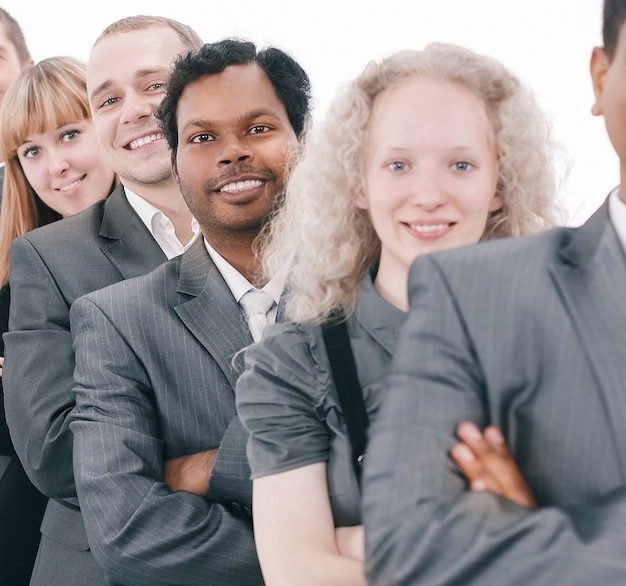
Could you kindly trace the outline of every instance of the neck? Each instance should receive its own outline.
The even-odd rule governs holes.
[[[408,312],[408,277],[409,267],[401,266],[399,262],[395,262],[391,259],[386,259],[382,255],[380,262],[374,285],[379,294],[386,300],[393,305],[404,312]]]
[[[259,258],[254,252],[253,244],[258,233],[250,234],[243,232],[238,232],[234,234],[210,234],[203,230],[203,234],[208,243],[230,264],[248,280],[253,285],[258,288],[263,287],[267,282],[260,277],[261,269],[261,263]]]
[[[127,184],[128,188],[165,214],[174,226],[176,235],[179,241],[184,245],[190,241],[193,235],[193,232],[191,227],[192,215],[183,198],[178,186],[174,180],[171,179],[155,185],[147,186],[130,182]]]

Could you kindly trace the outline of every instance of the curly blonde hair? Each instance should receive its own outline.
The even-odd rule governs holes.
[[[269,224],[262,241],[264,274],[269,278],[291,261],[287,284],[286,314],[295,323],[312,325],[324,323],[335,310],[342,309],[345,316],[353,312],[358,285],[370,266],[379,260],[381,244],[366,210],[358,209],[354,202],[354,196],[365,192],[363,168],[370,116],[377,95],[410,77],[425,76],[459,83],[481,98],[495,130],[498,158],[498,178],[496,191],[503,203],[502,208],[490,214],[482,240],[535,233],[553,226],[562,218],[556,202],[556,171],[551,127],[532,93],[516,76],[497,60],[462,47],[444,43],[432,43],[421,51],[403,50],[379,61],[371,61],[360,76],[342,88],[331,105],[324,121],[307,132],[299,158],[291,171],[283,204]]]

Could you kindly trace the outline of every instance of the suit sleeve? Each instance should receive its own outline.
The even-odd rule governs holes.
[[[76,407],[71,427],[74,437],[74,465],[77,488],[91,549],[111,584],[155,586],[177,584],[263,584],[253,542],[250,516],[228,506],[185,491],[172,492],[163,481],[163,444],[160,438],[156,408],[148,376],[124,338],[100,309],[88,298],[81,298],[72,305],[71,321],[76,353],[75,387]]]
[[[46,495],[53,498],[75,497],[72,464],[72,438],[67,417],[74,404],[72,391],[74,359],[69,323],[69,306],[37,251],[26,238],[18,238],[12,243],[10,280],[11,294],[9,332],[4,336],[5,348],[5,365],[3,371],[3,383],[6,418],[15,449],[31,481]]]
[[[228,504],[232,507],[240,508],[250,515],[252,504],[252,484],[250,478],[251,473],[246,453],[248,434],[238,417],[236,415],[229,425],[220,444],[212,470],[210,479],[208,496],[209,500]]]
[[[626,574],[626,494],[617,491],[601,501],[570,508],[547,507],[534,510],[525,509],[491,493],[470,493],[447,453],[455,442],[455,427],[463,420],[473,420],[481,429],[487,421],[485,378],[464,319],[434,259],[419,259],[411,269],[409,315],[400,338],[389,381],[389,393],[371,430],[364,476],[364,521],[366,532],[366,571],[370,585],[386,586],[517,584],[621,584]]]

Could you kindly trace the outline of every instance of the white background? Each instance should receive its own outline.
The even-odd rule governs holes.
[[[341,83],[359,74],[368,61],[402,48],[419,48],[434,40],[460,44],[500,59],[533,88],[552,121],[557,139],[566,151],[572,168],[560,194],[571,213],[570,224],[579,224],[589,216],[619,182],[618,162],[606,135],[602,118],[593,117],[590,113],[593,97],[588,65],[592,47],[601,44],[601,20],[602,0],[448,0],[315,0],[308,2],[293,0],[238,0],[222,2],[207,0],[130,0],[120,3],[107,0],[60,0],[42,3],[25,0],[4,0],[1,5],[18,20],[23,30],[33,57],[37,61],[50,56],[67,54],[86,60],[94,40],[107,25],[121,17],[137,14],[150,14],[167,16],[190,24],[207,43],[228,36],[246,37],[259,45],[274,44],[291,53],[310,75],[315,99],[315,119],[320,117]]]

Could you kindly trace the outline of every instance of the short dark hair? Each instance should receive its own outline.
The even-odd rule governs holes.
[[[610,60],[612,60],[614,56],[621,27],[626,20],[626,0],[605,0],[603,12],[603,29],[602,29],[604,49]]]
[[[271,46],[258,52],[254,42],[236,39],[225,39],[217,42],[204,44],[197,53],[189,52],[177,59],[169,79],[166,93],[156,114],[160,121],[166,140],[175,158],[178,145],[178,133],[176,117],[176,111],[179,100],[186,86],[202,76],[220,73],[229,66],[235,65],[256,64],[263,70],[272,84],[277,95],[284,105],[292,127],[298,138],[302,134],[310,115],[311,88],[309,78],[301,66],[289,55],[280,49]]]
[[[31,56],[26,43],[24,35],[20,26],[16,20],[4,9],[0,8],[0,22],[4,23],[6,32],[8,38],[15,48],[17,56],[22,64],[23,64],[31,60]]]

